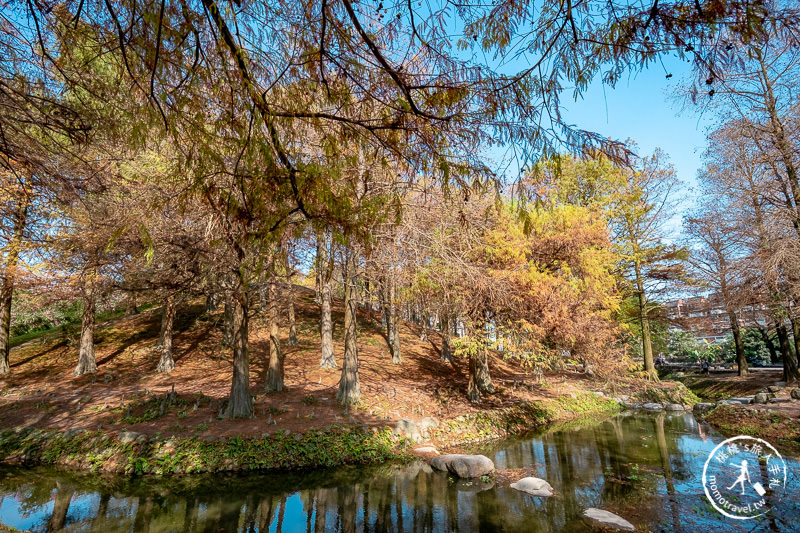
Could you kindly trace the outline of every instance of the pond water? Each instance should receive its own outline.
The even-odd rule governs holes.
[[[493,458],[498,469],[505,470],[494,487],[492,483],[455,481],[421,463],[286,474],[213,475],[154,480],[84,475],[51,469],[0,468],[0,524],[29,531],[180,532],[407,531],[509,531],[576,532],[593,530],[580,516],[586,507],[606,509],[622,516],[644,531],[800,531],[800,464],[797,458],[785,456],[789,476],[784,497],[761,519],[735,520],[720,515],[706,500],[701,481],[704,461],[722,438],[689,414],[633,414],[627,413],[598,424],[499,442],[473,450]],[[508,487],[509,482],[529,474],[547,479],[557,493],[549,499],[529,496]]]

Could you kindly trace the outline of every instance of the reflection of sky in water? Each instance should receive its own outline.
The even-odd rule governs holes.
[[[150,531],[354,531],[466,531],[481,530],[576,532],[591,530],[580,518],[580,512],[589,505],[614,511],[642,528],[660,531],[800,531],[800,465],[796,458],[786,458],[789,471],[786,494],[770,520],[735,521],[718,515],[706,500],[701,482],[703,465],[710,452],[723,438],[698,425],[691,415],[624,415],[597,425],[538,436],[512,439],[475,451],[492,457],[498,469],[524,469],[550,481],[557,493],[553,499],[535,498],[504,486],[481,491],[480,483],[450,483],[446,477],[418,464],[405,467],[352,468],[321,472],[152,480],[110,481],[52,470],[8,468],[0,470],[0,522],[22,530],[47,531],[60,486],[62,503],[72,495],[63,522],[67,531],[137,531],[149,523]]]
[[[52,501],[46,504],[25,510],[21,509],[20,502],[12,495],[5,495],[0,508],[0,523],[22,530],[32,530],[37,529],[45,524],[53,509],[54,505]],[[2,481],[0,481],[0,487],[2,487]]]

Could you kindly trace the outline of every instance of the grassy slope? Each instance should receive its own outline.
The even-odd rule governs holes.
[[[255,418],[244,420],[224,420],[217,418],[228,392],[231,369],[230,358],[220,340],[221,313],[203,317],[199,301],[181,308],[175,339],[176,370],[168,375],[153,372],[158,358],[153,351],[159,329],[160,309],[153,309],[132,317],[114,318],[100,325],[96,337],[98,374],[73,378],[71,371],[78,357],[75,339],[52,331],[11,350],[12,375],[0,379],[0,428],[37,428],[37,432],[6,433],[6,440],[18,443],[2,454],[61,463],[78,461],[78,466],[117,470],[136,470],[136,458],[160,464],[146,471],[186,470],[186,464],[164,466],[155,447],[133,443],[100,457],[102,435],[115,435],[124,430],[144,435],[147,441],[200,442],[181,452],[200,470],[230,469],[230,464],[214,459],[217,448],[240,436],[247,443],[225,453],[236,464],[247,463],[251,457],[260,456],[261,467],[295,467],[358,462],[356,455],[373,462],[397,453],[396,443],[383,429],[402,418],[437,417],[444,422],[431,438],[434,445],[447,446],[522,431],[577,416],[612,411],[616,405],[581,391],[603,389],[607,384],[591,381],[579,373],[561,373],[537,379],[496,356],[491,360],[492,374],[499,391],[477,406],[466,401],[467,361],[445,364],[439,358],[440,339],[435,332],[422,342],[419,328],[411,323],[401,325],[403,365],[392,365],[377,313],[361,309],[359,340],[359,366],[363,403],[347,412],[334,401],[340,370],[319,370],[318,313],[311,290],[296,287],[298,346],[286,347],[286,392],[266,395],[260,391],[265,376],[267,339],[263,317],[256,315],[251,323],[251,383],[255,397]],[[308,438],[321,445],[329,432],[346,432],[350,448],[321,455],[299,446]],[[57,446],[64,452],[57,458],[34,443],[37,439],[49,441],[68,428],[96,434],[91,444],[75,435]],[[287,457],[263,458],[264,443],[296,434],[298,446],[281,444]],[[341,301],[334,306],[336,357],[340,360],[343,348]]]

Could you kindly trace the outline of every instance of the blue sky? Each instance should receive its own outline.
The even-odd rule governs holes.
[[[637,142],[640,154],[650,154],[658,147],[662,148],[670,157],[679,177],[689,188],[695,185],[697,172],[701,165],[702,153],[705,148],[707,131],[714,121],[711,115],[702,115],[699,108],[690,106],[685,109],[676,100],[675,95],[682,81],[689,77],[689,64],[673,58],[664,58],[663,66],[657,62],[644,71],[633,73],[614,87],[604,87],[596,81],[576,103],[571,96],[562,100],[565,118],[576,126],[622,140],[629,138]],[[691,207],[691,191],[684,207]],[[674,74],[670,79],[665,78],[668,72]]]

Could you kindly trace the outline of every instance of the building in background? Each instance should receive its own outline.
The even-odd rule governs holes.
[[[686,298],[669,301],[663,304],[669,326],[692,332],[698,339],[717,344],[721,344],[731,331],[731,323],[720,294],[715,293],[710,295]],[[752,327],[769,328],[772,324],[766,304],[748,304],[737,312],[741,328]]]

